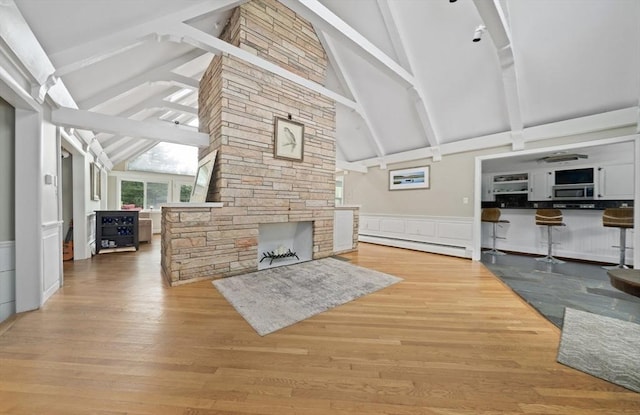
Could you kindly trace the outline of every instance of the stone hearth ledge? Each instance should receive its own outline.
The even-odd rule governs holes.
[[[180,202],[175,203],[166,203],[162,205],[162,207],[175,208],[219,208],[223,207],[223,203],[219,202],[206,202],[200,203]]]

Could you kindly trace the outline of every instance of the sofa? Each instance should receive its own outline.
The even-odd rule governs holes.
[[[149,212],[142,212],[140,207],[138,207],[134,204],[123,204],[121,207],[122,210],[135,210],[139,211],[138,220],[138,238],[139,242],[145,242],[152,243],[153,227],[153,223]]]

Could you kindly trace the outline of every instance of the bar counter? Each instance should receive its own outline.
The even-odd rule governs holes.
[[[600,262],[616,264],[619,259],[619,249],[613,246],[619,245],[619,228],[603,227],[602,222],[603,209],[610,207],[632,206],[632,201],[616,201],[614,205],[610,206],[611,201],[597,201],[579,202],[593,207],[570,207],[562,208],[557,205],[572,205],[576,202],[569,203],[557,201],[555,202],[527,202],[526,206],[511,207],[487,206],[483,202],[482,207],[499,207],[501,211],[501,218],[510,222],[498,227],[497,236],[507,238],[497,240],[496,247],[500,250],[545,255],[547,251],[547,227],[535,225],[535,208],[559,208],[563,215],[563,222],[567,225],[553,228],[553,256]],[[491,223],[482,223],[482,248],[491,248]],[[627,248],[633,248],[633,230],[629,229],[627,233]],[[627,251],[627,265],[631,265],[633,261],[632,251]]]

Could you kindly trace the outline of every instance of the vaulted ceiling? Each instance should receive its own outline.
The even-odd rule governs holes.
[[[640,2],[632,0],[339,0],[279,0],[314,24],[331,62],[326,84],[316,88],[337,100],[337,142],[339,166],[355,169],[424,157],[439,158],[449,153],[505,143],[521,150],[527,140],[549,133],[541,128],[581,120],[593,130],[635,124],[640,93]],[[201,146],[206,140],[197,130],[197,91],[199,79],[214,54],[224,51],[247,59],[255,65],[265,65],[261,60],[223,42],[218,38],[233,8],[244,2],[236,0],[13,0],[26,24],[54,70],[39,82],[41,90],[64,85],[76,106],[58,103],[52,115],[53,122],[92,135],[92,150],[114,164],[132,158],[163,140]],[[480,42],[472,42],[476,28],[484,26]]]

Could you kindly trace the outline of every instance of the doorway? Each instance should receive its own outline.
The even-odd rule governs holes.
[[[61,216],[63,233],[65,236],[63,244],[63,260],[72,260],[74,256],[73,253],[73,154],[62,146],[61,152],[60,190],[61,194]]]
[[[15,230],[15,108],[0,97],[0,231],[0,322],[5,320],[16,312]]]

